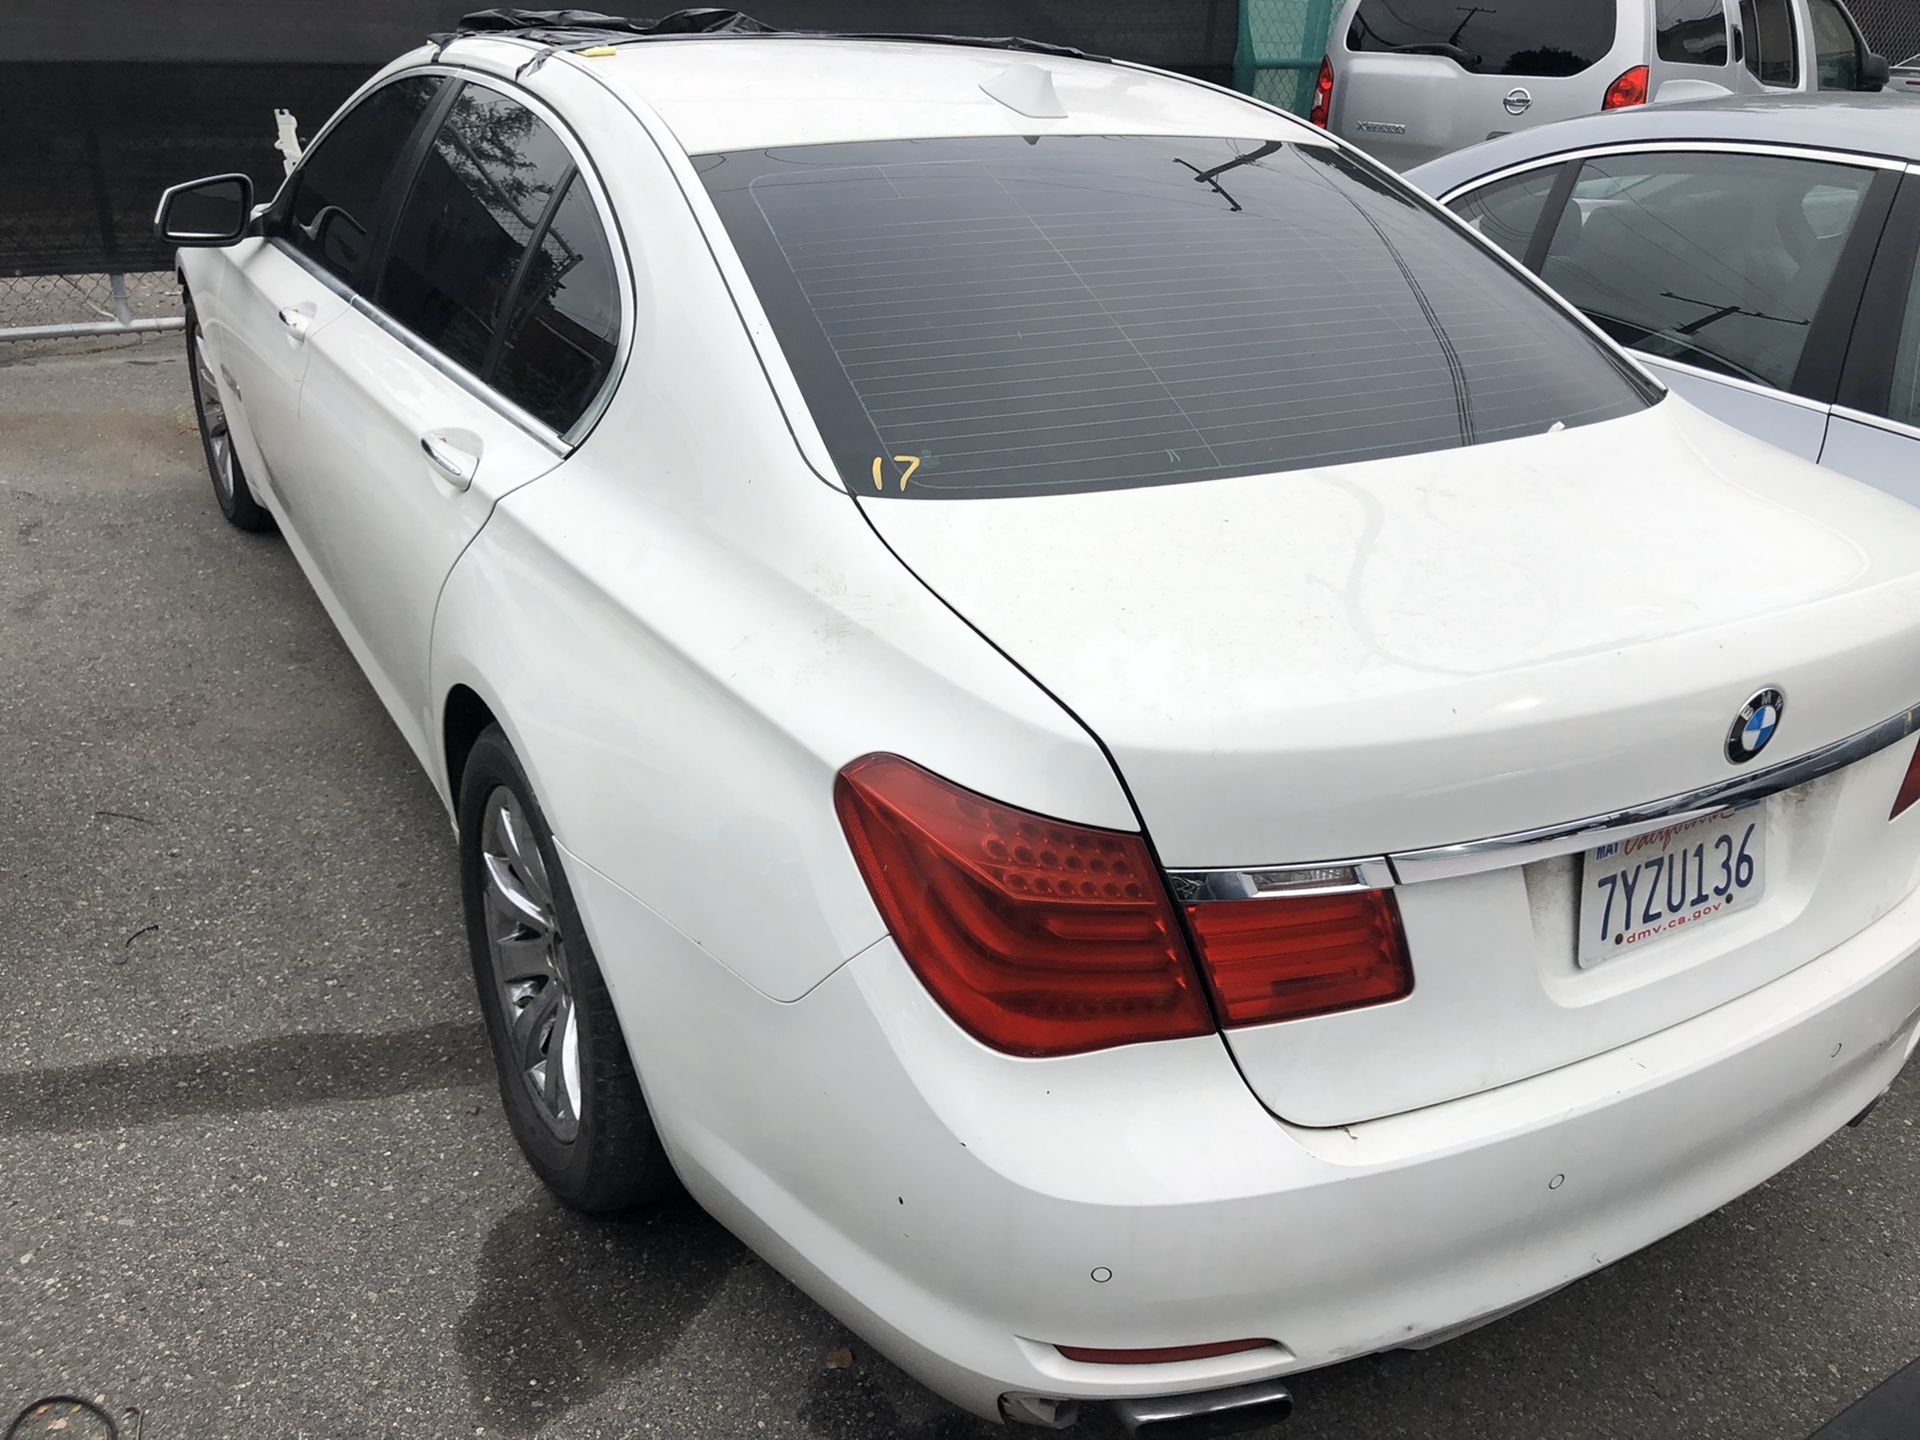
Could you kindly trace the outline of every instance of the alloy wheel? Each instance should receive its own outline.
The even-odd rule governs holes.
[[[203,331],[196,322],[193,337],[193,359],[196,375],[196,391],[200,418],[211,458],[215,484],[223,505],[231,505],[234,494],[234,459],[229,424],[220,398]]]
[[[485,799],[481,836],[485,916],[493,979],[507,1030],[509,1063],[527,1086],[537,1112],[558,1140],[571,1141],[578,1132],[581,1094],[578,1018],[568,979],[564,937],[546,867],[525,812],[509,787],[497,785]]]

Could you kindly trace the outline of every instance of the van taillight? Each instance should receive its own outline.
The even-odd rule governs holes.
[[[1648,99],[1650,72],[1646,65],[1631,68],[1615,79],[1605,92],[1602,107],[1603,111],[1634,107],[1646,104]]]
[[[1186,916],[1223,1025],[1234,1027],[1295,1019],[1394,1001],[1412,993],[1413,977],[1395,899],[1389,890],[1365,890],[1198,903],[1186,906]]]
[[[1178,921],[1143,837],[1137,834],[1078,826],[1007,806],[942,779],[898,756],[879,754],[854,761],[839,772],[835,805],[858,867],[901,954],[928,990],[955,1021],[988,1046],[1020,1056],[1058,1056],[1131,1043],[1209,1034],[1215,1026]]]
[[[1329,125],[1330,107],[1335,81],[1335,74],[1329,58],[1323,58],[1314,87],[1314,96],[1308,118],[1312,124],[1324,128]]]
[[[1920,800],[1920,745],[1916,745],[1914,753],[1904,774],[1888,819],[1897,818]]]

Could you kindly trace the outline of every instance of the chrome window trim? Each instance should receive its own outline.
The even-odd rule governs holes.
[[[633,341],[637,308],[630,256],[609,196],[585,146],[573,129],[548,103],[514,81],[488,71],[451,62],[430,61],[378,76],[350,97],[302,150],[301,161],[281,185],[284,192],[340,120],[375,90],[412,76],[440,74],[488,88],[523,106],[548,125],[567,150],[577,173],[586,183],[611,254],[620,301],[620,330],[613,359],[598,391],[566,433],[558,432],[417,336],[384,311],[277,235],[272,242],[366,317],[432,367],[560,457],[570,454],[587,436],[608,407],[628,364]]]
[[[1753,803],[1841,770],[1920,733],[1920,704],[1860,732],[1763,771],[1743,773],[1706,786],[1619,810],[1560,824],[1461,843],[1403,851],[1364,859],[1166,872],[1175,901],[1184,904],[1246,899],[1280,899],[1306,894],[1331,894],[1415,884],[1483,873],[1581,851],[1659,826],[1694,819],[1737,805]],[[1287,886],[1284,876],[1330,869],[1352,869],[1352,884]]]
[[[1789,404],[1822,415],[1829,413],[1830,407],[1817,401],[1740,377],[1728,375],[1686,362],[1636,351],[1636,355],[1646,364],[1674,369],[1690,375],[1764,398]]]
[[[1834,417],[1848,420],[1865,426],[1882,430],[1902,438],[1920,441],[1920,427],[1885,416],[1862,411],[1849,407],[1835,405],[1831,412]]]
[[[1909,171],[1920,169],[1906,160],[1864,153],[1758,141],[1710,140],[1649,140],[1645,141],[1605,143],[1533,157],[1464,183],[1438,197],[1439,204],[1450,207],[1455,201],[1494,183],[1544,167],[1558,167],[1566,163],[1616,155],[1675,153],[1719,153],[1791,158],[1889,171]]]
[[[443,376],[511,422],[558,457],[568,455],[572,447],[562,435],[422,340],[386,312],[359,295],[354,295],[350,307],[364,316]]]
[[[362,315],[445,378],[519,428],[558,457],[567,455],[573,447],[557,432],[427,344],[392,317],[277,235],[268,242],[342,300],[350,309]]]

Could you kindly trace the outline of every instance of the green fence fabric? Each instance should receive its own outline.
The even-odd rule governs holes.
[[[1242,0],[1239,37],[1235,63],[1235,86],[1243,92],[1303,116],[1310,110],[1315,79],[1326,50],[1335,0]]]

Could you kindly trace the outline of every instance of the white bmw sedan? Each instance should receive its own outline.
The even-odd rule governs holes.
[[[460,36],[397,60],[356,94],[261,210],[239,176],[169,191],[158,223],[181,247],[195,390],[217,499],[238,527],[277,526],[455,817],[474,967],[509,1118],[532,1167],[570,1205],[623,1209],[678,1177],[713,1214],[901,1366],[980,1415],[1055,1424],[1102,1405],[1131,1425],[1255,1423],[1284,1411],[1286,1374],[1464,1330],[1641,1247],[1756,1185],[1871,1106],[1910,1056],[1920,1012],[1920,511],[1746,438],[1691,408],[1460,223],[1324,132],[1221,90],[1132,66],[1028,49],[778,35],[679,37],[526,29]]]

